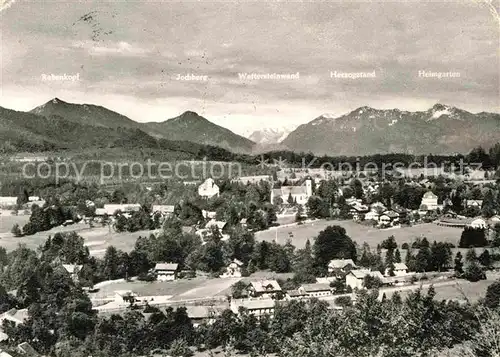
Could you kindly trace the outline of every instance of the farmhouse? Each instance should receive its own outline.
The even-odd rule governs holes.
[[[367,220],[378,221],[380,216],[381,215],[377,212],[373,210],[371,210],[364,215],[364,219]]]
[[[0,196],[0,207],[8,207],[15,206],[17,203],[17,197],[13,196]]]
[[[103,215],[111,216],[115,215],[116,212],[119,211],[123,213],[131,213],[140,210],[141,206],[140,204],[105,204],[103,208],[97,208],[95,212],[96,217],[97,216],[105,216]]]
[[[212,178],[207,178],[198,188],[198,194],[203,198],[209,198],[220,195],[219,194],[219,186],[217,186]]]
[[[484,200],[466,200],[465,203],[465,207],[467,208],[471,207],[475,207],[480,209],[482,207],[483,201]]]
[[[222,309],[214,307],[204,306],[191,306],[187,305],[189,306],[185,306],[186,312],[188,316],[192,322],[194,327],[198,327],[200,325],[205,323],[207,324],[211,324],[215,321],[217,316],[218,316],[222,313]]]
[[[115,293],[114,298],[115,302],[119,304],[127,304],[136,300],[137,296],[138,295],[131,290],[117,290],[113,293]]]
[[[176,263],[157,263],[155,266],[154,271],[157,276],[157,280],[162,281],[171,281],[176,280],[178,271],[178,264]]]
[[[372,211],[383,212],[387,210],[386,206],[382,203],[378,201],[376,202],[371,204],[370,207],[370,208]]]
[[[394,263],[394,268],[393,273],[394,271],[394,276],[403,276],[408,274],[408,267],[403,263]],[[390,269],[388,268],[386,268],[385,272],[385,276],[390,276]]]
[[[262,181],[266,182],[270,182],[272,180],[270,176],[268,175],[258,175],[254,176],[244,176],[233,179],[232,182],[238,182],[246,185],[247,184],[256,184]]]
[[[260,298],[271,298],[275,294],[282,293],[282,289],[276,280],[262,280],[260,281],[255,281],[251,282],[247,289],[249,296]]]
[[[62,264],[63,268],[69,273],[73,281],[77,282],[78,280],[78,275],[81,270],[83,266],[82,265],[70,264]]]
[[[202,210],[202,214],[205,219],[214,219],[216,216],[216,212],[214,211],[210,211]]]
[[[367,276],[372,276],[378,278],[382,281],[383,281],[383,275],[378,271],[372,271],[364,269],[362,270],[353,270],[349,272],[346,276],[346,285],[351,287],[353,289],[358,288],[356,289],[360,289],[364,288],[364,278]]]
[[[4,321],[8,321],[13,322],[16,326],[24,323],[29,317],[28,313],[28,309],[23,309],[19,310],[14,308],[0,314],[0,342],[7,340],[9,337],[3,330],[3,325]]]
[[[468,226],[468,227],[480,229],[485,229],[487,226],[487,224],[485,220],[481,218],[476,218],[466,225]]]
[[[397,212],[391,211],[385,211],[379,218],[379,222],[378,227],[383,228],[400,227],[400,222],[399,220],[400,216]]]
[[[225,278],[228,277],[234,278],[235,277],[241,277],[242,275],[242,271],[243,263],[237,259],[235,259],[226,267],[226,271],[220,276]]]
[[[240,307],[244,308],[250,313],[257,317],[262,317],[260,316],[267,315],[271,316],[274,314],[275,306],[275,300],[269,299],[248,300],[248,299],[239,300],[233,299],[231,302],[231,310],[236,314],[240,314]]]
[[[332,295],[332,290],[329,284],[321,283],[314,283],[312,284],[304,284],[298,289],[300,293],[306,294],[309,297],[319,297]]]
[[[308,297],[308,294],[299,290],[288,290],[286,294],[286,299],[289,300],[294,300],[306,298]]]
[[[352,259],[334,259],[336,260],[331,260],[328,265],[328,272],[331,274],[339,275],[341,273],[346,273],[358,267],[355,264]]]
[[[303,205],[306,204],[309,199],[312,195],[312,182],[310,179],[306,179],[303,185],[299,186],[283,186],[280,188],[271,190],[271,203],[274,203],[276,199],[280,198],[282,201],[282,203],[287,203],[290,196],[295,203]]]
[[[366,219],[366,212],[367,214],[369,210],[367,206],[360,204],[355,204],[350,210],[350,212],[352,216],[354,221],[360,221]]]
[[[153,215],[158,213],[162,215],[164,217],[169,217],[173,215],[175,206],[173,205],[153,205],[152,208],[152,213]]]
[[[421,210],[433,211],[437,209],[439,207],[438,204],[438,197],[431,191],[427,191],[423,196],[422,198],[420,208],[421,206]]]

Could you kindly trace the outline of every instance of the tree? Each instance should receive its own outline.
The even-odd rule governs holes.
[[[432,267],[431,262],[432,257],[430,249],[427,247],[422,247],[424,248],[420,248],[416,256],[416,264],[415,268],[417,272],[423,272],[428,271]]]
[[[246,290],[248,286],[248,284],[240,280],[231,286],[232,298],[239,299],[243,298],[243,297],[247,296]]]
[[[370,275],[366,275],[363,280],[363,286],[368,289],[376,289],[380,288],[383,284],[383,283],[380,278]]]
[[[488,286],[485,298],[485,305],[490,308],[497,308],[500,304],[500,280],[497,280],[490,285]]]
[[[466,227],[463,231],[460,238],[459,247],[461,248],[480,247],[484,247],[488,245],[488,242],[486,237],[485,230],[480,228],[476,228]]]
[[[394,255],[394,263],[400,263],[402,262],[400,253],[399,249],[396,249]]]
[[[491,264],[491,257],[489,252],[486,248],[480,256],[479,256],[478,260],[480,263],[482,265],[487,268],[489,268]]]
[[[447,269],[451,262],[452,255],[449,247],[446,243],[442,242],[436,243],[438,242],[434,241],[431,247],[431,255],[430,264],[431,270],[436,271],[442,271]]]
[[[329,217],[330,213],[328,203],[320,197],[316,196],[311,196],[306,204],[307,211],[307,215],[311,218],[324,218]]]
[[[461,253],[460,251],[456,254],[454,262],[455,263],[454,268],[455,272],[460,276],[462,273],[463,275],[463,268],[464,262],[463,264],[462,258],[463,258]]]
[[[295,216],[295,221],[300,223],[301,222],[303,221],[304,217],[303,218],[304,210],[304,209],[302,205],[298,205],[297,210],[297,212]]]
[[[393,235],[389,237],[381,243],[381,247],[382,249],[393,250],[397,248],[397,244],[395,240],[395,238]]]
[[[481,208],[482,214],[484,217],[489,218],[496,214],[497,212],[498,203],[497,203],[493,192],[490,188],[490,190],[488,190],[484,196],[483,203]]]
[[[18,224],[16,224],[18,223],[14,224],[11,230],[11,232],[14,236],[15,237],[20,237],[22,236],[22,232]]]
[[[289,205],[293,205],[294,204],[294,200],[292,195],[290,192],[287,199],[287,201]]]
[[[167,352],[169,356],[176,357],[189,357],[193,355],[193,353],[190,349],[188,343],[183,339],[177,339],[172,342],[172,343],[170,347]]]
[[[486,276],[482,268],[478,263],[477,261],[472,261],[466,265],[464,276],[466,279],[472,282],[477,282],[477,281],[486,279]]]
[[[346,234],[346,230],[340,226],[328,226],[325,230],[321,231],[315,241],[313,247],[315,265],[318,271],[325,273],[326,272],[329,261],[333,259],[353,259],[353,261],[357,261],[357,254],[355,245],[351,238]]]

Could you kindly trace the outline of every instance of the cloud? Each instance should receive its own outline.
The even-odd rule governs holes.
[[[16,1],[17,0],[2,0],[2,4],[0,6],[0,12],[1,12],[11,7]]]
[[[153,52],[153,49],[144,48],[124,41],[110,43],[106,45],[99,44],[95,42],[91,41],[81,41],[73,44],[73,47],[77,48],[81,48],[87,50],[90,55],[99,56],[128,56],[132,57],[141,56],[145,56]]]

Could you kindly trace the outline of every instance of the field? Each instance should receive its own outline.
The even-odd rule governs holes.
[[[13,218],[21,219],[21,216],[0,217],[2,230],[6,224],[10,224],[10,228],[5,232],[0,234],[0,245],[8,251],[14,250],[20,244],[26,244],[27,248],[35,249],[46,240],[48,236],[52,236],[56,233],[61,232],[69,232],[74,231],[84,238],[86,244],[89,248],[90,253],[95,256],[103,256],[107,247],[112,245],[124,251],[129,252],[134,248],[135,242],[139,236],[147,236],[157,231],[150,231],[124,232],[118,233],[107,227],[102,227],[98,226],[91,228],[86,224],[80,223],[67,226],[66,227],[60,226],[44,232],[39,232],[31,236],[15,237],[9,232],[14,221]],[[29,216],[22,216],[23,218]]]
[[[417,225],[410,227],[387,229],[382,230],[371,227],[365,226],[349,220],[340,221],[328,220],[318,220],[313,222],[303,224],[297,226],[278,228],[276,234],[276,229],[272,229],[255,233],[257,241],[273,241],[277,238],[277,242],[284,245],[289,238],[297,248],[302,248],[308,239],[312,242],[317,235],[328,226],[333,225],[338,225],[344,227],[348,235],[356,242],[360,245],[366,242],[373,248],[393,234],[399,246],[403,243],[412,241],[419,237],[426,237],[431,242],[435,240],[449,242],[456,245],[460,237],[461,229],[441,226],[431,223]]]
[[[29,215],[20,215],[16,216],[14,215],[10,215],[10,211],[2,211],[4,210],[0,211],[0,237],[6,233],[10,234],[11,229],[14,224],[18,224],[21,227],[29,221]]]
[[[115,283],[101,287],[99,291],[90,295],[94,298],[105,298],[113,295],[114,291],[119,290],[131,290],[141,296],[154,296],[167,295],[172,296],[171,301],[205,298],[216,296],[225,296],[225,292],[230,291],[230,286],[240,280],[239,278],[216,279],[210,279],[198,277],[190,280],[181,280],[162,282],[157,281],[153,282],[146,282],[136,281]]]

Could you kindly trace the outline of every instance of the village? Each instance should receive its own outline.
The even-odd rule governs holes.
[[[465,302],[463,292],[468,291],[472,300],[499,276],[500,260],[496,251],[500,238],[500,218],[498,210],[498,188],[494,181],[484,179],[495,173],[470,172],[462,177],[441,172],[436,176],[424,176],[424,170],[403,171],[398,179],[378,180],[374,174],[337,172],[325,170],[287,168],[265,175],[235,177],[225,183],[208,178],[201,182],[186,181],[179,184],[185,196],[197,199],[181,199],[179,204],[163,204],[151,186],[145,190],[157,199],[148,207],[138,202],[102,203],[102,199],[81,198],[79,205],[64,208],[58,222],[44,230],[26,225],[37,220],[32,217],[63,204],[50,198],[32,195],[0,197],[1,220],[15,222],[11,232],[0,232],[3,243],[37,239],[39,245],[47,237],[75,232],[82,237],[87,255],[106,260],[113,245],[124,248],[126,255],[138,250],[137,236],[161,234],[178,225],[181,236],[188,233],[200,241],[196,254],[224,254],[215,266],[189,263],[184,259],[157,261],[148,259],[138,276],[114,274],[110,279],[94,278],[82,273],[88,263],[87,258],[77,263],[62,262],[61,267],[74,283],[82,286],[97,313],[105,317],[134,310],[164,309],[184,307],[195,327],[213,323],[227,309],[238,315],[249,313],[258,318],[273,317],[276,306],[284,302],[317,300],[324,301],[334,311],[356,304],[359,290],[377,290],[379,299],[433,287],[442,298]],[[346,227],[348,236],[338,232],[326,239],[345,239],[354,244],[352,250],[342,248],[342,244],[323,253],[332,256],[320,266],[316,255],[321,253],[317,237],[332,227]],[[293,250],[284,262],[257,263],[255,249],[262,253],[262,249],[279,249],[274,254],[285,254],[283,249]],[[27,310],[14,308],[3,313],[0,318],[19,326],[28,318]],[[462,243],[464,232],[482,233],[482,242]],[[441,263],[433,264],[434,254],[446,254]],[[254,253],[244,255],[245,244],[251,244]],[[416,196],[401,196],[405,190]],[[236,192],[243,189],[246,194],[240,197]],[[2,340],[10,338],[3,329]],[[226,249],[232,249],[233,253],[221,253]],[[425,248],[429,256],[420,256]]]

